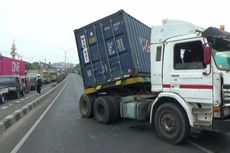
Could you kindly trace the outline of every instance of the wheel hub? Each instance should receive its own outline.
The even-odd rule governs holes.
[[[161,119],[160,123],[162,128],[165,132],[169,134],[173,134],[175,133],[177,128],[176,124],[176,120],[175,117],[170,114],[166,113],[168,114],[164,114]]]

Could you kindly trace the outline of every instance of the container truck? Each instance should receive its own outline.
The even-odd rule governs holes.
[[[81,115],[87,118],[94,117],[97,122],[106,124],[115,122],[122,118],[129,118],[148,122],[154,126],[156,134],[162,139],[173,144],[177,144],[183,141],[188,135],[193,128],[201,130],[211,130],[221,132],[230,132],[230,66],[230,33],[213,27],[205,29],[184,21],[168,20],[163,20],[162,25],[150,28],[122,10],[116,13],[94,22],[81,28],[74,30],[84,85],[84,92],[79,101],[79,107]]]
[[[26,62],[24,61],[11,58],[2,56],[0,56],[0,75],[17,75],[24,76],[26,72],[25,67]]]

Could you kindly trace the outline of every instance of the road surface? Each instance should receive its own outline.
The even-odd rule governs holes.
[[[81,118],[78,108],[78,101],[83,90],[82,80],[80,76],[71,73],[67,78],[66,84],[64,84],[42,105],[38,107],[17,123],[0,137],[0,153],[16,153],[14,152],[22,153],[151,153],[215,153],[230,153],[230,148],[228,144],[230,141],[230,136],[227,134],[219,134],[208,132],[199,134],[201,135],[192,136],[184,143],[180,145],[172,145],[160,140],[156,135],[151,127],[146,123],[142,123],[131,120],[123,120],[117,123],[109,125],[100,124],[92,119]]]

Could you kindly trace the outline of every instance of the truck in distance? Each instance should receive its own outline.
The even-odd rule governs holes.
[[[118,12],[78,29],[74,31],[75,35],[85,91],[79,101],[79,108],[82,116],[87,118],[94,117],[97,122],[106,124],[115,122],[122,118],[129,118],[148,122],[154,126],[156,134],[162,139],[173,144],[177,144],[183,141],[188,135],[192,128],[203,130],[210,130],[222,132],[230,132],[230,60],[230,33],[213,27],[205,29],[184,21],[164,20],[161,26],[154,26],[150,28],[128,14],[121,10]]]

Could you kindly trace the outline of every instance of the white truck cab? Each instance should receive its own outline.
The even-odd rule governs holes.
[[[176,122],[182,122],[178,120],[176,121],[173,115],[177,110],[171,111],[160,111],[161,115],[160,118],[157,111],[162,103],[175,104],[172,106],[165,105],[164,109],[171,109],[170,107],[178,106],[182,113],[185,113],[182,116],[182,120],[186,120],[183,124],[189,123],[190,127],[226,132],[230,132],[230,47],[230,33],[211,27],[205,30],[190,23],[180,21],[164,20],[162,26],[152,27],[151,38],[151,90],[158,95],[151,107],[151,112],[150,121],[156,125],[157,119],[161,120],[158,127],[165,130],[159,136],[171,141],[178,142],[179,139],[170,140],[170,134],[175,130]],[[184,130],[187,130],[184,124]]]

